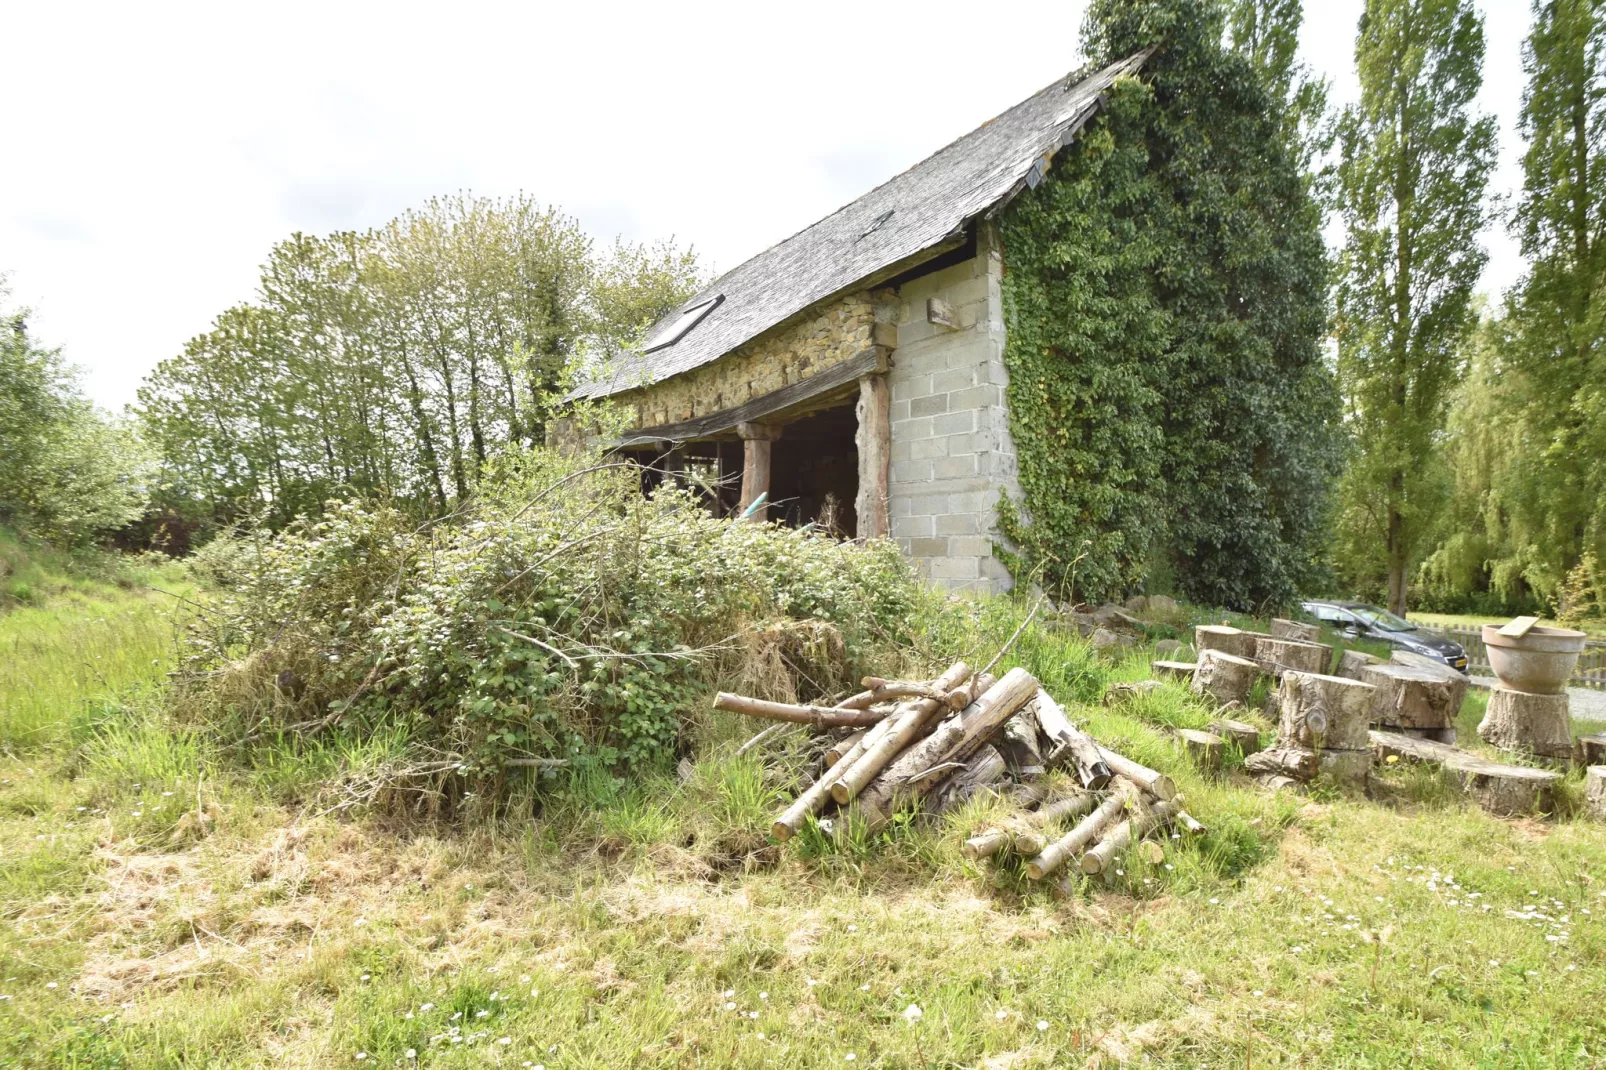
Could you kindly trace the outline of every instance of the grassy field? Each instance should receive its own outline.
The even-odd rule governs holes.
[[[1465,807],[1426,772],[1386,770],[1366,800],[1322,790],[1297,798],[1198,775],[1169,741],[1168,728],[1209,719],[1174,687],[1120,711],[1072,703],[1098,736],[1175,775],[1211,835],[1169,843],[1162,865],[1127,860],[1115,885],[1051,891],[960,857],[959,842],[986,816],[985,803],[933,826],[899,826],[884,836],[802,837],[781,849],[763,831],[799,766],[796,750],[734,758],[743,726],[716,721],[690,778],[573,786],[530,815],[453,830],[344,806],[320,787],[328,773],[383,763],[389,741],[332,739],[248,768],[165,715],[157,691],[170,656],[175,604],[145,592],[106,586],[70,592],[1,617],[0,900],[0,1065],[25,1067],[622,1066],[1163,1066],[1600,1066],[1606,1058],[1606,832],[1579,819],[1501,821]],[[1014,654],[1068,699],[1094,698],[1108,681],[1146,676],[1146,653],[1107,665],[1058,632],[1031,628]],[[1017,610],[996,605],[981,632],[990,643],[1013,630]]]

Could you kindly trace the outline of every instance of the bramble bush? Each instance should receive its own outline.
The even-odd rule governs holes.
[[[460,786],[495,793],[514,763],[563,759],[571,770],[632,770],[662,762],[687,747],[687,729],[720,685],[786,699],[817,699],[849,689],[854,679],[899,649],[920,588],[893,543],[843,544],[821,533],[711,517],[692,488],[667,487],[643,496],[636,467],[530,451],[505,457],[470,506],[452,519],[419,527],[395,510],[352,502],[330,503],[319,519],[298,521],[277,536],[247,531],[215,542],[198,555],[196,569],[222,589],[190,638],[179,708],[214,725],[226,741],[249,744],[263,739],[406,728],[420,769],[449,773]]]

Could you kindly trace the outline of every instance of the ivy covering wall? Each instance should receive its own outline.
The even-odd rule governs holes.
[[[1170,587],[1196,601],[1239,607],[1286,602],[1313,580],[1325,534],[1328,492],[1339,466],[1338,395],[1323,353],[1326,263],[1319,216],[1273,103],[1245,59],[1223,47],[1220,10],[1208,0],[1095,0],[1083,44],[1094,65],[1159,45],[1141,74],[1113,86],[1105,108],[1075,145],[1060,151],[1043,182],[1011,204],[1001,218],[1010,410],[1025,502],[1000,509],[1012,567],[1057,593],[1098,598],[1148,585]]]

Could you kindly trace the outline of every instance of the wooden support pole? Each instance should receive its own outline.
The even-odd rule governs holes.
[[[858,379],[860,391],[856,410],[858,425],[856,439],[859,466],[858,487],[855,503],[857,522],[856,535],[862,539],[886,537],[890,532],[888,500],[891,444],[890,389],[885,374],[871,374]]]
[[[744,455],[740,508],[744,512],[760,495],[768,492],[770,488],[772,443],[780,437],[780,428],[756,423],[740,423],[736,429],[743,441]],[[767,503],[753,512],[751,519],[761,522],[767,518]]]

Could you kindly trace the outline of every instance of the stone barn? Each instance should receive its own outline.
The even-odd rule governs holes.
[[[743,512],[764,497],[752,514],[799,525],[812,522],[860,537],[892,536],[931,581],[956,590],[1002,591],[1011,579],[993,552],[995,508],[1001,493],[1020,496],[1006,404],[1003,352],[1008,324],[999,287],[1006,256],[992,219],[1012,198],[1040,181],[1054,153],[1074,140],[1116,78],[1137,72],[1145,58],[1141,54],[1079,79],[1062,79],[850,204],[723,275],[650,330],[639,351],[623,354],[603,376],[575,390],[578,398],[612,398],[635,418],[617,447],[669,473],[698,465],[726,486],[714,506],[727,514]]]

